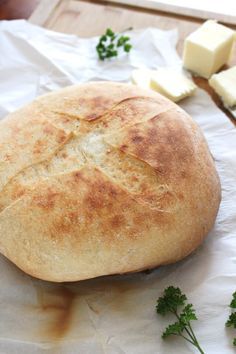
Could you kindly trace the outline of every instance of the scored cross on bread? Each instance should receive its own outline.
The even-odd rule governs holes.
[[[213,160],[200,129],[185,112],[169,100],[154,92],[126,84],[107,82],[94,82],[66,88],[40,97],[29,105],[9,115],[0,125],[0,145],[1,149],[0,176],[0,252],[27,273],[42,279],[54,281],[75,281],[104,275],[131,272],[177,261],[191,253],[202,241],[214,224],[220,201],[220,184]]]

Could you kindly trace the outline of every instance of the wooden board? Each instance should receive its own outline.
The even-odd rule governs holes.
[[[148,26],[158,27],[164,29],[169,29],[178,28],[180,33],[179,50],[181,51],[184,38],[192,31],[196,29],[201,21],[198,20],[190,21],[183,18],[180,23],[179,17],[170,16],[160,13],[152,13],[148,11],[143,11],[137,8],[129,8],[121,6],[114,6],[114,4],[103,4],[100,0],[100,3],[87,1],[65,0],[54,0],[50,2],[51,3],[43,1],[36,12],[31,16],[30,21],[34,23],[60,32],[77,34],[83,37],[88,37],[102,34],[109,27],[116,31],[121,31],[129,27],[138,28],[144,28]]]
[[[236,11],[235,0],[214,1],[198,0],[199,1],[193,0],[127,0],[110,0],[110,2],[126,4],[128,3],[137,7],[146,8],[153,10],[163,11],[169,13],[195,17],[195,18],[206,19],[214,19],[223,23],[227,24],[236,25]]]
[[[117,4],[109,1],[90,1],[68,0],[42,0],[40,4],[30,18],[31,22],[52,30],[67,33],[76,34],[82,37],[88,37],[103,34],[108,26],[117,31],[122,31],[130,27],[136,29],[151,26],[160,28],[165,30],[177,28],[179,32],[179,41],[177,47],[179,54],[182,55],[183,43],[186,36],[197,28],[204,20],[177,14],[177,15],[156,10],[142,9],[138,7],[121,4]],[[212,97],[217,105],[223,110],[223,107],[219,99],[214,93],[209,86],[207,80],[199,78],[196,81],[197,85],[206,90]],[[236,45],[230,63],[231,66],[236,64]],[[230,118],[235,122],[231,115],[227,113]]]
[[[155,10],[142,9],[139,7],[125,5],[107,1],[89,1],[67,0],[43,0],[30,18],[31,22],[56,31],[76,34],[83,37],[88,37],[102,34],[109,27],[116,31],[121,31],[129,27],[138,28],[144,28],[148,26],[152,26],[167,30],[177,28],[179,32],[179,41],[177,49],[180,54],[182,54],[183,42],[187,35],[196,29],[204,20],[181,15],[175,15],[168,13]]]

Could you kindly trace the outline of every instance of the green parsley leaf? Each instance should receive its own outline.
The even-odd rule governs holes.
[[[157,302],[156,310],[158,314],[164,315],[169,312],[172,312],[177,311],[178,306],[180,306],[184,305],[187,299],[185,295],[181,293],[181,289],[170,286],[164,290],[164,296],[159,298]]]
[[[102,35],[100,38],[100,42],[105,42],[107,39],[106,35]]]
[[[180,315],[180,321],[186,325],[188,325],[189,322],[193,320],[197,320],[196,313],[195,315],[195,310],[193,309],[193,305],[191,304],[187,304],[182,311],[182,313]]]
[[[164,339],[169,336],[172,335],[180,335],[184,330],[184,325],[180,322],[176,322],[168,326],[165,330],[162,335],[163,340]]]
[[[124,52],[129,53],[132,47],[133,46],[129,43],[130,37],[119,34],[114,33],[111,28],[107,28],[106,32],[100,37],[99,42],[96,47],[96,50],[98,54],[100,60],[105,60],[105,59],[114,57],[118,56],[118,50],[119,48],[123,48]]]
[[[236,328],[236,312],[232,313],[231,313],[226,323],[227,328],[228,327],[231,327]]]
[[[158,314],[164,316],[169,313],[171,313],[177,318],[177,322],[169,325],[162,334],[162,338],[165,339],[172,335],[176,335],[182,337],[196,347],[201,354],[205,354],[204,353],[194,333],[191,325],[191,321],[198,320],[196,314],[192,304],[186,304],[187,299],[186,295],[182,293],[178,287],[169,286],[164,290],[164,294],[157,300],[156,310]],[[179,308],[182,308],[181,312],[179,312]]]
[[[106,36],[113,37],[114,36],[114,32],[109,28],[107,28],[106,32]]]
[[[132,45],[127,43],[124,45],[124,51],[128,53],[128,51],[129,53],[132,47]]]
[[[230,304],[230,306],[232,309],[236,309],[236,292],[234,292],[232,296],[233,296],[233,298]]]
[[[230,314],[228,319],[225,325],[227,326],[225,327],[231,327],[235,329],[236,329],[236,293],[235,291],[232,295],[233,298],[232,299],[230,305],[231,310],[231,314]],[[236,338],[234,338],[233,341],[233,345],[236,346]]]

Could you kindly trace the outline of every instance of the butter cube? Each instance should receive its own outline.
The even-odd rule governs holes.
[[[210,85],[221,98],[225,106],[232,107],[236,105],[236,66],[235,66],[231,68],[214,75],[210,78],[209,83]]]
[[[171,100],[177,102],[186,97],[192,95],[196,88],[195,84],[182,73],[173,69],[161,68],[155,71],[152,71],[151,76],[151,88],[165,96]]]
[[[185,68],[205,78],[209,78],[213,74],[219,70],[229,59],[233,44],[234,40],[234,31],[212,20],[208,20],[194,32],[192,33],[185,39],[183,57],[183,64]]]
[[[141,68],[143,69],[137,69],[133,70],[132,74],[131,75],[131,79],[132,83],[142,88],[149,89],[150,89],[150,82],[151,74],[151,70],[150,70],[146,68]]]

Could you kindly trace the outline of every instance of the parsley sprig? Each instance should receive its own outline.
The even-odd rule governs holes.
[[[99,42],[96,47],[96,50],[98,54],[100,60],[105,60],[105,59],[114,57],[118,56],[118,52],[122,47],[125,52],[129,53],[132,47],[132,45],[128,42],[130,41],[130,37],[118,33],[114,33],[110,28],[107,28],[106,32],[99,38]]]
[[[226,323],[226,327],[234,327],[232,328],[236,329],[236,290],[233,294],[233,297],[231,303],[230,302],[231,313]],[[233,345],[236,346],[236,336],[233,340]]]
[[[177,287],[170,286],[164,290],[164,295],[157,300],[157,304],[156,309],[157,313],[164,316],[169,313],[172,313],[178,320],[174,323],[169,325],[162,334],[162,338],[164,339],[172,335],[176,335],[182,337],[196,347],[201,354],[205,354],[204,353],[194,333],[190,322],[193,320],[197,320],[196,314],[192,304],[186,304],[187,298],[185,294],[182,294],[181,290]],[[179,313],[179,307],[182,307],[182,311]]]

